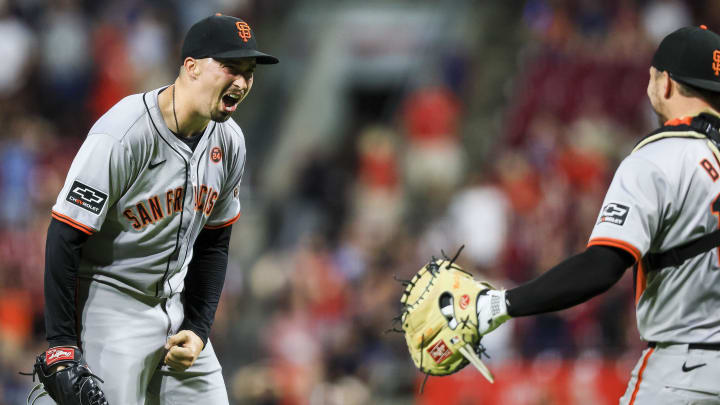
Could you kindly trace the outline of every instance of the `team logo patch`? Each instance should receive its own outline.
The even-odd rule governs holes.
[[[48,367],[55,363],[62,360],[74,360],[74,350],[69,348],[54,348],[46,351],[45,356],[45,361]]]
[[[83,208],[97,215],[99,214],[107,200],[107,194],[86,185],[75,180],[66,198],[67,201]]]
[[[459,303],[459,305],[461,309],[466,309],[470,302],[470,297],[466,294],[465,294],[460,298]]]
[[[430,355],[436,363],[440,363],[452,355],[452,351],[446,345],[442,339],[433,345],[429,348],[427,350]]]
[[[218,163],[222,158],[222,152],[220,148],[219,147],[215,147],[211,150],[210,155],[210,157],[213,162]]]
[[[622,226],[626,220],[629,210],[628,206],[617,203],[609,203],[603,207],[599,216],[598,223],[606,222]]]

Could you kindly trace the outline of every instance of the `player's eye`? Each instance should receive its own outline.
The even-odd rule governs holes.
[[[226,65],[225,69],[227,73],[234,76],[241,75],[247,80],[248,80],[252,77],[254,73],[254,69],[242,70],[240,68]]]

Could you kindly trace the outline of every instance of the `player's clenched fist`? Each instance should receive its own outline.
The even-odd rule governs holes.
[[[165,348],[168,351],[163,362],[173,369],[179,371],[183,371],[190,367],[195,361],[204,347],[202,340],[194,332],[187,330],[183,330],[168,338]]]

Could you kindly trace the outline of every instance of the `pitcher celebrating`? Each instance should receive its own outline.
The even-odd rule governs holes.
[[[239,188],[247,158],[242,130],[230,117],[250,91],[256,64],[275,64],[279,59],[258,51],[254,32],[244,20],[218,14],[195,23],[184,38],[180,71],[174,84],[145,93],[128,96],[109,110],[94,124],[73,162],[53,210],[47,238],[45,277],[45,317],[49,350],[39,357],[35,369],[49,394],[60,404],[72,403],[57,392],[72,391],[71,385],[82,377],[101,389],[110,404],[188,404],[192,403],[225,404],[229,403],[219,363],[208,337],[224,282],[232,224],[240,217]],[[72,392],[86,403],[101,403],[102,392]],[[96,376],[106,378],[102,384],[95,381]]]

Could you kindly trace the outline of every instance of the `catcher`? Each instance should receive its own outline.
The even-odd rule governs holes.
[[[483,351],[479,339],[510,318],[561,310],[581,303],[607,290],[620,279],[628,267],[635,265],[637,326],[641,337],[648,345],[632,372],[625,394],[620,399],[620,404],[720,404],[720,260],[718,220],[720,216],[720,104],[720,36],[702,26],[681,28],[664,38],[653,56],[647,93],[661,126],[639,142],[618,168],[607,193],[586,250],[563,261],[536,279],[507,291],[493,289],[487,284],[475,282],[450,261],[434,260],[409,281],[402,299],[404,310],[401,320],[411,354],[417,366],[426,374],[443,375],[457,371],[471,362],[493,381],[476,356]]]

